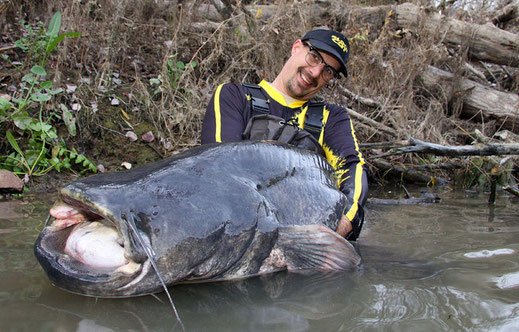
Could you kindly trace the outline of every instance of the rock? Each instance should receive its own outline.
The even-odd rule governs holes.
[[[22,180],[20,180],[17,176],[10,172],[9,171],[0,169],[0,192],[7,193],[18,193],[22,192],[23,188],[24,185]]]

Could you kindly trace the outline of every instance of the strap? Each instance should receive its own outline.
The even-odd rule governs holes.
[[[325,104],[318,102],[309,102],[304,125],[304,129],[311,133],[313,137],[318,140],[322,129],[323,111]]]
[[[318,141],[322,129],[323,111],[325,104],[320,102],[309,102],[304,124],[304,128]],[[242,83],[242,84],[247,90],[251,97],[251,105],[252,109],[250,118],[256,116],[270,114],[269,100],[260,86],[256,84]]]
[[[251,117],[253,117],[257,115],[270,114],[269,102],[265,95],[264,96],[263,90],[260,86],[256,84],[242,83],[242,85],[246,88],[249,93],[251,97],[252,112]]]

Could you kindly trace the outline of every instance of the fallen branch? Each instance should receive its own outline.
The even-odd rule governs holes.
[[[431,154],[439,156],[448,156],[452,157],[463,156],[478,156],[501,155],[519,155],[519,143],[499,144],[492,143],[483,145],[481,144],[465,146],[446,146],[438,144],[425,142],[410,137],[411,146],[396,148],[385,153],[371,158],[379,158],[392,155],[398,155],[406,153]]]
[[[496,12],[492,21],[495,25],[499,26],[514,19],[518,17],[519,11],[519,5],[516,3],[511,3]]]
[[[503,92],[465,78],[460,78],[450,73],[428,65],[419,75],[419,79],[427,91],[434,93],[436,91],[449,99],[460,98],[463,104],[462,113],[468,117],[471,117],[481,112],[484,118],[496,119],[503,124],[504,128],[517,132],[519,128],[519,96],[514,93]]]
[[[420,197],[414,197],[399,199],[389,199],[373,198],[369,198],[367,202],[368,204],[387,205],[408,205],[429,204],[440,203],[441,199],[438,195],[425,193]]]
[[[384,148],[389,149],[399,147],[409,146],[411,143],[407,140],[401,140],[403,141],[387,142],[363,143],[359,144],[360,148],[363,149],[377,149]]]
[[[398,133],[393,129],[378,122],[359,113],[351,109],[347,108],[346,108],[348,112],[349,115],[353,118],[379,130],[394,137],[398,137]]]
[[[350,99],[353,101],[358,102],[363,105],[364,105],[375,108],[382,108],[382,105],[378,102],[372,99],[360,96],[360,95],[355,94],[346,88],[345,88],[341,86],[336,87],[345,95]]]
[[[481,25],[465,22],[450,18],[434,12],[428,12],[420,7],[410,3],[405,3],[395,7],[396,19],[396,23],[401,26],[408,27],[422,27],[431,34],[441,37],[443,42],[448,45],[467,45],[469,56],[475,59],[504,65],[519,66],[519,35],[506,31],[500,29],[490,24]]]
[[[393,165],[385,161],[378,159],[374,160],[369,160],[380,172],[404,179],[410,182],[416,183],[429,184],[433,183],[440,185],[446,185],[449,181],[445,179],[437,177],[432,176],[413,169],[409,169],[402,166]]]
[[[514,195],[519,197],[519,188],[516,186],[508,185],[502,188],[510,193],[514,194]]]

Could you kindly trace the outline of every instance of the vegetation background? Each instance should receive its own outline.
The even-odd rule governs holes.
[[[441,37],[419,29],[410,30],[397,26],[389,12],[383,24],[374,24],[353,15],[339,14],[346,7],[372,7],[396,4],[390,0],[324,1],[155,0],[29,0],[1,0],[0,13],[1,30],[0,49],[0,167],[10,169],[36,186],[48,189],[59,184],[63,176],[56,175],[57,170],[76,175],[144,164],[198,144],[205,107],[217,85],[226,82],[258,82],[262,79],[273,80],[289,54],[290,46],[307,31],[319,25],[342,31],[351,40],[352,50],[348,77],[325,89],[319,97],[345,106],[393,130],[392,135],[362,121],[355,121],[356,131],[374,180],[382,181],[393,172],[380,166],[375,157],[397,143],[410,137],[429,142],[452,145],[472,144],[475,140],[474,129],[493,139],[502,128],[500,122],[462,118],[462,104],[441,93],[433,93],[417,84],[417,76],[429,65],[444,69],[461,77],[469,75],[463,68],[470,62],[466,46],[445,46]],[[499,157],[467,157],[453,158],[430,155],[405,154],[381,158],[386,164],[425,172],[425,183],[432,185],[445,178],[450,183],[467,187],[488,185],[492,168],[505,164]],[[491,24],[496,11],[508,5],[510,1],[453,0],[449,1],[411,1],[426,10],[475,24]],[[519,92],[518,71],[514,67],[497,66],[485,82],[511,93]],[[516,158],[509,158],[500,182],[515,184]],[[519,24],[515,18],[505,28],[515,33]],[[60,12],[59,32],[52,20]],[[324,14],[315,17],[316,7]],[[395,173],[403,180],[403,173]],[[360,102],[363,98],[373,103]]]

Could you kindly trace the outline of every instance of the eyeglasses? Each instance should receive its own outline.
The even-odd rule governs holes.
[[[303,41],[303,45],[308,47],[309,51],[306,55],[305,59],[308,65],[312,67],[315,67],[323,63],[326,65],[321,73],[324,80],[328,82],[328,81],[339,78],[339,74],[336,69],[329,65],[325,62],[322,56],[314,47],[307,43]]]

